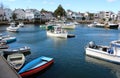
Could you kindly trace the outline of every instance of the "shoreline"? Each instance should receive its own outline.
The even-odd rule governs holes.
[[[48,21],[21,21],[25,24],[46,24],[44,23]],[[10,22],[6,21],[0,21],[0,26],[3,25],[10,25]],[[16,24],[19,24],[20,21],[15,21]]]

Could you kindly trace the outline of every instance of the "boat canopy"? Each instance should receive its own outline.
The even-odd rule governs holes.
[[[120,47],[120,41],[118,40],[114,41],[111,42],[111,47]]]
[[[54,30],[54,29],[53,25],[49,26],[48,25],[47,30]]]

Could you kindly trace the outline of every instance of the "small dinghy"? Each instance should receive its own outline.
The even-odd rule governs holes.
[[[7,55],[15,53],[21,53],[25,54],[29,52],[30,52],[30,47],[26,46],[16,49],[6,49],[2,52],[5,52],[3,53]]]
[[[7,60],[10,65],[11,66],[17,70],[19,70],[23,65],[25,61],[25,56],[21,53],[13,53],[15,54],[8,55]]]

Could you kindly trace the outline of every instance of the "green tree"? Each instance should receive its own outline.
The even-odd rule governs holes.
[[[14,12],[12,16],[13,20],[16,20],[17,16],[16,12],[15,14]]]
[[[89,13],[90,20],[93,20],[94,18],[94,14],[93,13]]]
[[[54,15],[57,17],[60,16],[61,17],[65,17],[66,16],[66,12],[65,11],[61,5],[59,5],[57,9],[54,11]]]
[[[113,20],[111,19],[113,18],[109,18],[109,21]]]
[[[104,18],[101,19],[104,21],[106,21],[106,19]]]
[[[85,20],[87,18],[83,17],[82,16],[82,20]]]
[[[43,12],[49,12],[47,11],[46,10],[42,8],[40,12],[42,13]]]

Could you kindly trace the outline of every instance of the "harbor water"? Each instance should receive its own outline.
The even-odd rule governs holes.
[[[115,30],[116,29],[95,28],[93,27],[89,28],[86,24],[80,24],[79,26],[78,24],[74,30],[68,30],[67,29],[68,33],[75,34],[75,37],[66,39],[60,38],[47,37],[46,32],[45,30],[40,28],[39,25],[26,25],[20,29],[20,32],[15,33],[6,31],[6,27],[8,26],[0,26],[0,33],[5,34],[9,34],[9,35],[17,37],[17,38],[16,42],[11,43],[7,44],[9,45],[9,48],[18,48],[24,46],[28,46],[31,48],[31,52],[30,54],[26,56],[26,60],[25,64],[38,57],[42,56],[46,56],[54,58],[54,64],[53,64],[47,69],[43,72],[42,73],[38,73],[33,77],[30,78],[120,78],[120,65],[111,63],[101,60],[90,57],[85,55],[85,51],[84,49],[88,42],[93,41],[95,41],[96,44],[105,45],[109,45],[109,44],[111,41],[120,39],[120,31],[119,29]]]

